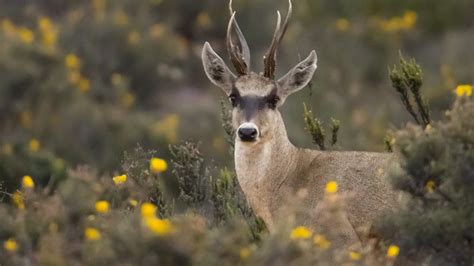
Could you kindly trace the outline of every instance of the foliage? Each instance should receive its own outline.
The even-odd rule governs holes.
[[[474,209],[474,133],[474,101],[465,95],[457,99],[452,110],[448,112],[443,120],[434,122],[424,129],[412,125],[396,133],[396,141],[395,148],[402,160],[402,172],[395,173],[392,177],[394,185],[397,189],[407,192],[411,196],[407,208],[384,218],[380,230],[381,234],[390,239],[397,241],[409,257],[416,257],[422,254],[428,257],[429,264],[434,265],[450,264],[457,265],[471,265],[474,260],[474,234]]]
[[[430,112],[428,105],[422,96],[420,90],[423,83],[422,81],[423,77],[421,68],[413,58],[407,62],[400,53],[400,66],[395,66],[391,69],[389,69],[389,76],[393,86],[400,95],[400,98],[406,109],[417,123],[425,127],[431,123]],[[418,115],[414,110],[412,102],[410,99],[409,92],[411,92],[417,107]]]
[[[309,132],[312,137],[313,143],[317,145],[321,150],[326,150],[326,144],[325,146],[326,139],[326,135],[322,123],[318,118],[314,118],[311,110],[307,110],[306,104],[303,104],[304,110],[304,114],[303,112],[304,119],[306,126],[307,131]],[[340,121],[331,117],[331,137],[330,144],[332,148],[337,142],[338,137],[338,133],[340,126]]]

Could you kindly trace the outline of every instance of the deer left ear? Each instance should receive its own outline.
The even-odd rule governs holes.
[[[211,47],[207,41],[203,47],[202,56],[202,60],[205,72],[210,81],[217,86],[224,90],[227,96],[231,93],[232,85],[235,78],[234,74],[231,72],[221,57],[218,56]]]
[[[306,86],[310,82],[317,67],[317,56],[315,51],[313,50],[308,57],[301,62],[297,65],[284,76],[278,80],[279,90],[279,96],[284,99],[289,95],[300,90]]]

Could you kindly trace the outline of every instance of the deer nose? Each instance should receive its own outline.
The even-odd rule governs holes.
[[[250,123],[245,123],[241,125],[238,130],[238,135],[241,141],[255,141],[257,138],[258,134],[258,130],[254,124]]]

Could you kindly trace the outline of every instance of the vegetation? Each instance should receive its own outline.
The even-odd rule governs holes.
[[[277,74],[281,76],[297,61],[298,54],[316,47],[320,60],[311,90],[289,99],[282,112],[292,141],[299,146],[310,146],[312,142],[320,149],[343,149],[383,150],[382,143],[401,158],[401,171],[392,174],[393,185],[409,195],[407,208],[384,218],[377,226],[379,239],[348,250],[331,243],[324,232],[312,232],[290,215],[278,225],[275,233],[269,234],[262,220],[255,216],[240,189],[232,164],[233,131],[228,106],[223,100],[219,119],[218,89],[212,87],[205,78],[199,56],[204,40],[209,40],[223,55],[226,25],[228,18],[226,1],[196,1],[128,0],[44,1],[4,1],[0,3],[0,265],[154,265],[276,265],[381,265],[420,261],[432,264],[473,265],[473,128],[472,71],[474,64],[472,49],[472,2],[431,0],[427,9],[425,0],[357,1],[304,0],[294,4],[294,16],[280,50]],[[234,1],[237,18],[256,55],[261,54],[271,38],[276,9],[282,9],[286,1]],[[331,220],[351,197],[337,192],[337,182],[326,186],[323,219]],[[390,91],[385,68],[397,60],[400,50],[419,61],[400,58],[400,64],[390,68],[390,80],[397,91]],[[291,207],[297,215],[299,198],[306,196],[304,191],[297,194]],[[301,104],[304,100],[305,117],[301,120]],[[403,125],[412,118],[418,125]],[[257,55],[253,70],[258,71]],[[304,127],[312,134],[308,138]]]

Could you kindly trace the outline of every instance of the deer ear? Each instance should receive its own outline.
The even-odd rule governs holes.
[[[308,57],[301,62],[292,69],[284,76],[278,80],[279,90],[279,95],[281,98],[285,98],[289,95],[300,90],[306,86],[310,82],[317,67],[317,56],[315,51],[313,50]]]
[[[217,55],[211,47],[207,41],[204,45],[202,52],[202,60],[205,72],[210,81],[217,86],[224,90],[224,92],[228,95],[231,93],[232,85],[235,78],[234,74],[228,68],[222,58]]]

